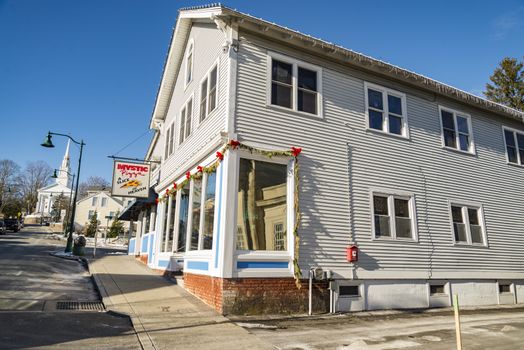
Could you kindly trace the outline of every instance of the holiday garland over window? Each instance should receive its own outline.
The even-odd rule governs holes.
[[[299,250],[299,241],[298,230],[300,222],[299,195],[299,172],[298,157],[302,150],[301,148],[293,147],[289,150],[270,151],[259,149],[243,144],[236,140],[231,140],[216,152],[216,161],[207,167],[197,166],[197,172],[192,174],[190,171],[186,172],[186,178],[179,184],[174,183],[171,189],[166,189],[164,195],[156,199],[156,203],[165,202],[169,196],[175,196],[177,191],[185,186],[193,179],[201,179],[204,173],[211,173],[215,171],[224,158],[224,154],[229,150],[241,149],[264,156],[269,158],[281,156],[288,157],[293,157],[295,161],[294,168],[294,201],[295,221],[293,233],[294,235],[294,257],[293,262],[295,283],[298,289],[302,288],[300,282],[301,275],[301,271],[298,264]]]

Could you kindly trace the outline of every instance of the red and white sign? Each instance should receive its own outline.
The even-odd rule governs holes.
[[[149,193],[151,168],[149,164],[128,162],[119,161],[115,161],[114,165],[112,187],[112,196],[142,198],[148,198]]]

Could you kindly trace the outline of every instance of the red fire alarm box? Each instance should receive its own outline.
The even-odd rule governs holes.
[[[347,261],[350,262],[357,262],[358,260],[358,248],[356,245],[352,245],[352,246],[347,247]]]

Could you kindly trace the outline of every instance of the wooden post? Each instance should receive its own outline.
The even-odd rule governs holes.
[[[453,296],[453,305],[455,320],[456,334],[457,350],[462,350],[461,334],[460,323],[459,309],[458,296],[459,295],[455,294]]]

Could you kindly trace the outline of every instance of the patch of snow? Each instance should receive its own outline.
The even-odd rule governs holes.
[[[277,329],[277,326],[272,325],[268,325],[257,323],[235,323],[239,326],[248,329]]]
[[[501,330],[501,332],[515,331],[518,330],[516,327],[509,325],[505,325]]]

